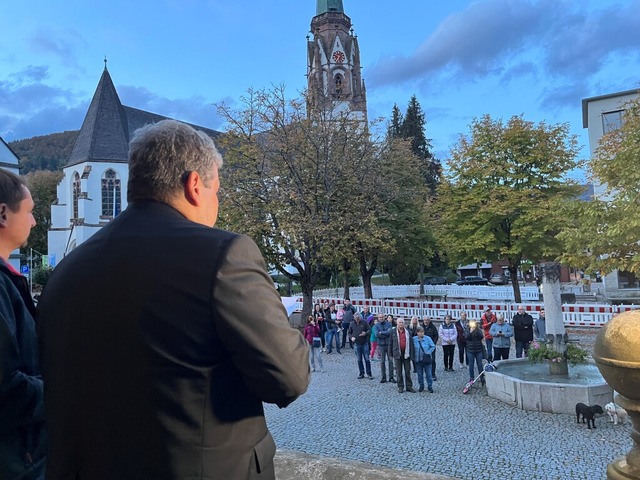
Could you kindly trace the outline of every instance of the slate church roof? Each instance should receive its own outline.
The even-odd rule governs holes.
[[[169,117],[122,105],[119,98],[109,73],[105,66],[69,159],[65,166],[70,166],[89,161],[94,162],[127,163],[128,154],[128,144],[136,129],[148,124],[156,123]],[[218,136],[220,132],[199,126],[190,124],[195,128],[214,138]]]

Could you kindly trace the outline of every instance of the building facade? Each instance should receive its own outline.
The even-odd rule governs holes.
[[[0,168],[11,172],[19,176],[19,159],[18,157],[4,140],[0,136]],[[11,253],[10,259],[6,259],[16,270],[20,270],[20,253],[18,249]]]
[[[582,99],[582,106],[583,127],[588,129],[590,152],[592,158],[595,156],[600,140],[604,134],[620,128],[624,121],[624,115],[626,104],[640,97],[640,90],[635,89]],[[615,302],[623,302],[636,301],[640,299],[640,279],[632,272],[615,270],[603,277],[603,281],[606,299]],[[596,182],[594,186],[594,196],[606,201],[606,184]]]
[[[63,177],[57,188],[57,202],[51,206],[51,227],[48,234],[49,263],[53,267],[68,253],[85,241],[119,214],[127,206],[126,189],[128,178],[128,144],[136,129],[169,118],[157,114],[122,105],[108,70],[105,66],[69,159],[63,168]],[[203,127],[191,125],[214,138],[220,133]]]

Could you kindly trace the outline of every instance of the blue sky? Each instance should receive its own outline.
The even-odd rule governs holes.
[[[79,128],[104,66],[104,55],[123,104],[218,129],[225,128],[212,105],[223,101],[234,104],[248,88],[267,88],[272,84],[284,84],[292,97],[306,86],[306,38],[316,5],[315,0],[237,0],[114,0],[97,2],[93,0],[3,0],[0,27],[0,134],[6,141]],[[517,113],[532,121],[568,122],[582,145],[581,157],[588,157],[588,140],[581,122],[581,98],[639,87],[640,33],[640,3],[636,0],[450,0],[443,2],[424,0],[344,0],[345,13],[350,16],[360,43],[363,75],[368,91],[369,118],[388,117],[395,102],[403,112],[411,95],[416,94],[427,116],[427,136],[431,138],[437,157],[444,160],[459,135],[466,133],[473,118],[487,113],[505,120]]]

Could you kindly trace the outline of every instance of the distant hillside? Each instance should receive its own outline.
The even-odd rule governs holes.
[[[57,133],[10,142],[10,146],[20,159],[21,169],[21,174],[25,174],[31,171],[43,170],[60,171],[70,155],[79,131],[66,131],[61,133]]]

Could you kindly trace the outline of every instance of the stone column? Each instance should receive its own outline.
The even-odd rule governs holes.
[[[540,263],[540,268],[542,275],[543,294],[544,306],[546,317],[546,327],[547,343],[551,344],[556,352],[564,352],[566,348],[565,339],[565,329],[563,320],[561,299],[560,276],[561,264],[554,262]]]

